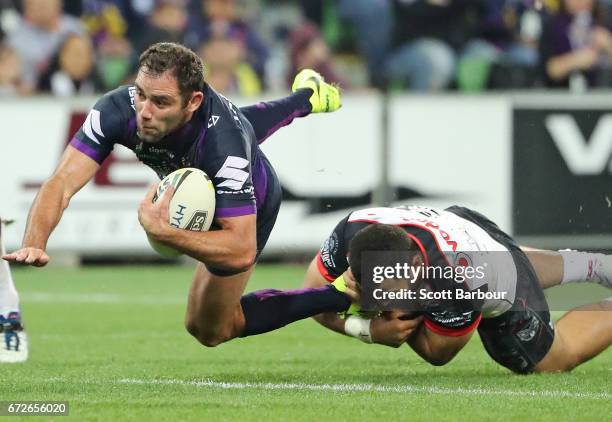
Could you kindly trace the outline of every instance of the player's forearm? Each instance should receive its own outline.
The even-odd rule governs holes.
[[[64,196],[63,184],[61,180],[56,178],[51,178],[43,184],[34,201],[31,207],[23,240],[23,247],[31,247],[45,250],[49,238],[52,232],[59,222],[64,210],[68,205],[68,200]]]
[[[158,235],[155,239],[188,255],[199,261],[216,268],[232,271],[244,271],[251,267],[254,263],[256,251],[256,243],[245,239],[230,230],[220,230],[204,232],[196,232],[169,227],[164,233]]]
[[[318,323],[327,328],[331,330],[341,334],[345,334],[344,325],[345,327],[345,320],[336,313],[325,313],[319,314],[313,317]]]

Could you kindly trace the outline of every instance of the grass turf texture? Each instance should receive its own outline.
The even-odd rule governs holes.
[[[312,321],[303,321],[262,336],[236,340],[212,349],[203,348],[185,332],[182,324],[187,293],[192,274],[191,267],[109,267],[72,270],[56,269],[14,269],[14,276],[22,297],[22,305],[30,341],[30,358],[27,364],[0,365],[0,400],[70,401],[70,417],[91,420],[351,420],[492,420],[604,420],[610,416],[610,381],[612,373],[612,353],[608,351],[569,374],[520,376],[513,375],[489,359],[476,335],[451,364],[436,368],[425,363],[407,347],[399,349],[370,345],[325,330]],[[268,266],[260,265],[247,289],[297,287],[301,284],[305,266]],[[585,296],[593,291],[583,286],[570,286],[569,297]],[[595,292],[600,296],[609,293],[602,289]]]

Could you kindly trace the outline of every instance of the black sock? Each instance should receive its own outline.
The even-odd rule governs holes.
[[[334,287],[330,285],[318,288],[309,288],[285,291],[272,289],[258,291],[245,295],[241,299],[241,304],[245,319],[245,329],[242,337],[259,334],[271,331],[293,322],[326,312],[339,312],[346,311],[352,302],[345,294],[340,292]]]

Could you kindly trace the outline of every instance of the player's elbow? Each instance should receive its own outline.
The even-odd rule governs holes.
[[[426,357],[427,362],[434,366],[443,366],[450,362],[454,357],[456,355],[452,355],[438,354],[439,355],[435,355]]]
[[[427,352],[420,355],[429,363],[434,366],[443,366],[450,362],[457,354],[459,350],[454,350],[441,348],[433,349],[430,348]]]
[[[254,249],[248,251],[242,256],[235,261],[236,270],[243,272],[248,270],[255,265],[256,259],[256,250]]]
[[[241,254],[237,254],[226,261],[220,268],[223,272],[224,275],[230,275],[237,274],[248,271],[252,267],[255,265],[256,257],[256,252],[247,251]]]
[[[231,272],[235,273],[239,273],[247,271],[255,265],[257,252],[256,245],[255,244],[251,245],[244,245],[236,250],[233,254],[231,254],[226,264],[226,269]]]

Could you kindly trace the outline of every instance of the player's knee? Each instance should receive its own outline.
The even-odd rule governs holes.
[[[578,364],[578,361],[566,360],[561,360],[551,364],[543,366],[536,366],[533,372],[538,373],[554,373],[569,372],[575,368]]]
[[[551,373],[568,372],[572,370],[584,360],[582,358],[568,348],[565,348],[564,352],[550,357],[546,357],[535,367],[533,372],[540,373]]]

